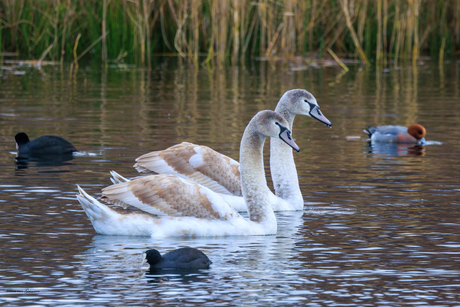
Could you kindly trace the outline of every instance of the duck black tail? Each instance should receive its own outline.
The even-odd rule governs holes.
[[[373,136],[371,135],[374,134],[376,130],[376,127],[372,127],[370,126],[368,127],[363,129],[363,133],[364,131],[369,137]]]

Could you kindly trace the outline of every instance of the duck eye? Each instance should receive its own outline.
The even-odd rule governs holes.
[[[307,99],[303,99],[305,100],[303,101],[308,103],[308,100]]]

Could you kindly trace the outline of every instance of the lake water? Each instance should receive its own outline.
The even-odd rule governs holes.
[[[258,62],[244,68],[209,71],[180,65],[170,58],[159,61],[153,72],[127,67],[83,67],[71,74],[68,68],[44,67],[42,71],[26,68],[10,71],[2,70],[0,82],[0,303],[6,306],[145,305],[204,305],[401,306],[414,305],[459,306],[460,295],[460,63],[455,61],[442,66],[426,63],[416,69],[364,70],[354,66],[346,75],[336,67],[302,70],[288,66]],[[135,158],[150,151],[163,149],[183,141],[207,145],[238,160],[239,141],[246,124],[258,110],[273,109],[284,91],[294,88],[305,88],[314,94],[324,114],[332,123],[332,130],[311,118],[296,116],[293,134],[301,150],[295,157],[305,204],[305,212],[277,213],[279,228],[277,236],[212,238],[172,238],[156,240],[147,237],[97,236],[75,196],[77,183],[92,195],[100,195],[101,188],[110,184],[108,171],[115,170],[128,178],[138,174],[132,167]],[[14,135],[22,130],[32,138],[47,134],[59,135],[71,141],[81,152],[72,160],[54,164],[39,162],[15,163]],[[191,246],[203,250],[213,262],[210,269],[192,273],[148,275],[148,265],[143,260],[145,249],[156,248],[162,253],[182,246]],[[406,124],[419,123],[426,127],[428,144],[421,151],[401,146],[369,147],[362,129],[369,125]],[[267,143],[264,152],[268,163]]]

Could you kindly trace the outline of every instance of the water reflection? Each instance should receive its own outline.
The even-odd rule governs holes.
[[[51,155],[47,155],[30,157],[26,155],[21,155],[16,157],[15,160],[16,169],[18,170],[27,168],[31,166],[34,167],[50,167],[57,166],[74,165],[74,163],[67,162],[74,159],[74,156],[72,154],[56,155]]]
[[[162,269],[150,269],[146,272],[145,277],[148,283],[153,284],[163,283],[168,282],[179,282],[183,283],[202,282],[206,282],[210,275],[209,273],[209,269],[191,270],[186,270]]]
[[[79,70],[69,83],[68,71],[48,70],[46,76],[9,76],[0,80],[0,196],[0,250],[0,304],[19,305],[167,305],[187,304],[204,305],[350,305],[354,306],[397,305],[456,305],[460,299],[459,185],[460,117],[459,65],[447,65],[441,73],[437,67],[426,65],[414,70],[402,67],[385,73],[352,66],[349,73],[336,77],[340,72],[334,69],[291,71],[278,64],[252,63],[247,67],[210,72],[178,65],[168,58],[151,73],[144,70],[90,67]],[[239,238],[164,239],[98,236],[75,197],[75,183],[81,184],[93,195],[109,184],[108,171],[114,169],[128,177],[139,175],[133,168],[134,159],[144,153],[165,148],[184,140],[209,146],[237,160],[241,135],[249,119],[260,109],[273,109],[282,93],[293,88],[304,88],[312,92],[334,125],[333,129],[328,129],[304,117],[295,118],[294,135],[302,151],[295,156],[301,189],[306,202],[304,211],[291,216],[278,213],[281,228],[276,236]],[[15,170],[12,139],[17,131],[33,131],[38,135],[55,134],[68,136],[77,148],[87,152],[55,166],[38,161],[27,161],[27,168]],[[428,143],[420,151],[409,148],[377,148],[347,136],[362,136],[362,126],[395,124],[422,122],[436,143]],[[143,252],[154,247],[163,253],[182,246],[192,246],[203,250],[213,262],[209,270],[196,273],[151,275]],[[268,162],[268,145],[264,152]]]
[[[284,212],[277,216],[278,224],[278,232],[277,236],[260,236],[217,238],[200,238],[194,239],[177,237],[179,238],[152,239],[148,237],[110,236],[98,235],[94,236],[91,246],[86,253],[86,257],[94,266],[105,267],[111,266],[135,269],[140,267],[146,265],[145,256],[145,251],[152,248],[157,249],[161,254],[182,247],[188,246],[196,248],[203,251],[210,259],[214,263],[210,264],[212,268],[220,267],[223,261],[233,263],[239,265],[243,262],[250,261],[255,258],[261,261],[268,260],[274,255],[285,252],[288,254],[295,241],[295,235],[303,220],[302,218],[303,212]],[[241,251],[241,247],[248,247],[250,251]],[[250,257],[244,254],[250,252]]]
[[[423,146],[408,144],[389,143],[379,142],[373,142],[369,141],[367,145],[367,152],[375,154],[382,154],[392,156],[425,156],[425,147]]]
[[[302,264],[297,260],[299,256],[295,247],[300,238],[297,234],[303,222],[303,212],[286,212],[278,216],[279,230],[277,236],[260,236],[217,238],[169,238],[152,240],[150,237],[94,236],[87,251],[74,256],[81,264],[74,272],[74,277],[66,279],[65,283],[73,283],[77,281],[87,289],[89,295],[97,289],[114,289],[121,286],[124,295],[132,295],[133,291],[148,292],[151,299],[167,301],[179,295],[183,301],[191,302],[195,300],[207,301],[216,295],[221,298],[230,296],[241,291],[247,291],[275,300],[279,285],[286,289],[292,289],[294,281],[283,281],[286,274],[291,278],[302,271],[295,271],[294,267],[298,267]],[[204,252],[212,262],[210,269],[187,272],[177,272],[168,270],[150,271],[145,258],[145,251],[151,248],[157,248],[161,254],[183,246],[195,247]],[[260,283],[253,290],[245,289],[250,283]],[[231,281],[237,282],[234,286],[228,286]],[[118,287],[113,284],[113,280],[117,280]]]

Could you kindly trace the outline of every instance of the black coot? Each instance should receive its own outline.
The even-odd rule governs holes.
[[[184,247],[169,252],[161,256],[161,254],[155,249],[148,250],[145,252],[147,261],[150,265],[150,269],[161,269],[165,268],[174,269],[205,269],[209,268],[210,264],[212,263],[206,255],[202,252],[194,248]]]
[[[41,157],[46,158],[47,156],[51,157],[55,156],[70,155],[77,150],[72,144],[63,138],[58,136],[48,135],[42,136],[31,141],[30,141],[28,135],[22,132],[15,135],[15,139],[18,152],[18,157],[24,157],[22,158],[33,157]]]

